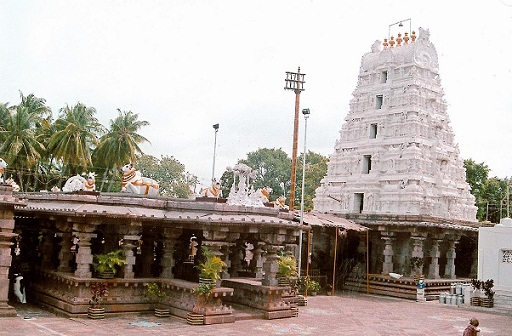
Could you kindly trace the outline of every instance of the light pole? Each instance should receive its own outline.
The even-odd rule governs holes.
[[[212,184],[215,178],[215,168],[216,150],[216,145],[217,133],[219,128],[219,124],[218,123],[213,125],[214,131],[214,143],[213,160],[212,177]]]
[[[291,179],[290,193],[289,210],[293,211],[294,205],[293,207],[295,194],[296,174],[297,148],[298,136],[299,113],[300,93],[305,90],[303,87],[305,82],[304,79],[305,74],[300,74],[300,67],[298,67],[298,71],[296,73],[292,72],[286,72],[285,86],[284,89],[287,90],[291,90],[295,92],[295,105],[294,126],[293,141],[292,156]]]
[[[302,109],[302,113],[304,116],[305,121],[304,136],[304,142],[303,165],[302,179],[301,196],[300,220],[301,230],[300,228],[299,243],[299,247],[298,266],[299,264],[298,272],[298,276],[301,277],[302,254],[302,238],[303,233],[302,230],[304,211],[304,200],[305,184],[306,150],[307,121],[310,114],[310,109]],[[308,263],[309,261],[309,255],[308,257]]]

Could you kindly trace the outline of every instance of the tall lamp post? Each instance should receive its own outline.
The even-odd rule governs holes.
[[[308,118],[310,114],[310,109],[302,109],[302,113],[304,116],[305,121],[304,132],[304,142],[303,165],[302,178],[301,197],[300,220],[300,226],[301,226],[299,238],[299,245],[298,266],[299,264],[298,272],[298,276],[301,277],[302,253],[302,238],[303,233],[302,229],[304,213],[304,198],[305,188],[306,156],[307,122]],[[308,257],[308,263],[309,261],[309,255]]]
[[[294,205],[293,207],[295,194],[296,174],[297,152],[298,134],[299,116],[300,94],[304,89],[304,78],[305,74],[300,74],[300,67],[298,67],[298,72],[286,72],[285,86],[284,89],[287,90],[291,90],[295,92],[295,105],[294,126],[293,141],[292,156],[291,179],[290,193],[289,210],[293,211]]]
[[[214,131],[214,143],[213,160],[212,177],[212,183],[215,178],[215,167],[216,151],[216,147],[217,133],[219,128],[219,124],[218,123],[213,125]]]

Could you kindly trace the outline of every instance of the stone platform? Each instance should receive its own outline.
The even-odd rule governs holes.
[[[403,277],[399,279],[394,279],[389,276],[383,275],[369,275],[369,285],[367,285],[366,279],[348,279],[344,285],[344,290],[348,291],[352,291],[370,294],[375,294],[388,296],[407,299],[416,300],[417,288],[417,282],[415,279],[408,277]],[[427,301],[438,300],[440,292],[450,292],[450,287],[452,283],[465,283],[471,281],[468,279],[425,279],[426,286],[425,291],[425,297]]]

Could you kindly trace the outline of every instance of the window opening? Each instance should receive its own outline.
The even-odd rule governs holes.
[[[375,122],[374,124],[370,124],[370,133],[369,138],[371,139],[375,139],[377,135],[377,125]]]
[[[383,100],[383,96],[381,95],[377,95],[376,98],[376,109],[382,109]]]

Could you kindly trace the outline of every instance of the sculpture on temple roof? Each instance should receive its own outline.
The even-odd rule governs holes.
[[[0,160],[0,183],[4,183],[5,182],[3,177],[6,166],[7,168],[7,164],[1,157]]]
[[[95,191],[95,180],[96,174],[93,172],[89,172],[87,176],[83,186],[83,190],[88,191]]]
[[[218,181],[214,178],[212,181],[212,185],[210,187],[204,188],[200,190],[199,194],[203,197],[221,198],[222,197],[222,193],[221,186],[222,181]]]
[[[158,183],[154,180],[150,178],[143,177],[139,171],[135,169],[134,164],[130,162],[124,165],[121,170],[123,174],[122,179],[122,187],[121,191],[124,192],[153,196],[157,196],[159,193],[159,187]]]
[[[62,187],[62,191],[65,192],[71,192],[83,190],[84,186],[84,183],[86,183],[86,179],[80,175],[78,174],[76,175],[71,177],[66,181],[64,186]]]
[[[14,181],[12,177],[11,177],[6,180],[5,181],[6,184],[11,185],[11,186],[14,192],[15,191],[20,191],[20,188],[18,184]]]

